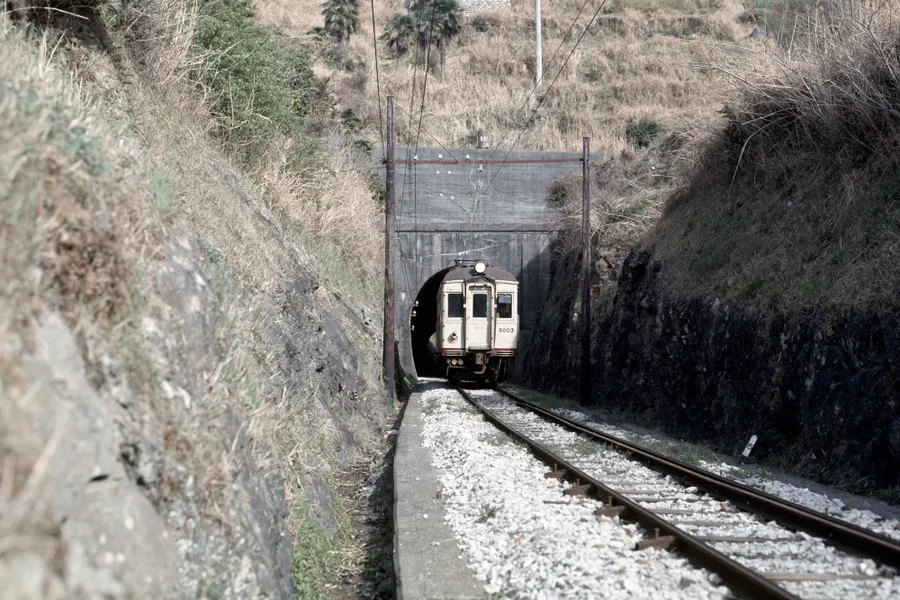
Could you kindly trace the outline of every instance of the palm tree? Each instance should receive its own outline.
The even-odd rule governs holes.
[[[345,53],[347,42],[351,34],[356,32],[359,24],[357,0],[328,0],[324,3],[322,13],[325,20],[324,30],[337,42],[342,57]]]
[[[389,19],[380,38],[381,40],[385,41],[388,47],[398,56],[404,55],[417,39],[416,24],[414,20],[411,16],[403,14],[394,14]]]
[[[436,39],[440,57],[441,72],[443,70],[445,63],[447,45],[461,32],[461,15],[462,11],[457,0],[419,0],[416,5],[415,11],[417,15],[419,34],[419,43],[425,48]]]

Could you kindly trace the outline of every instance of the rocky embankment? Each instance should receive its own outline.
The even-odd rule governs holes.
[[[0,14],[0,83],[0,120],[0,306],[0,598],[55,600],[150,598],[229,599],[315,597],[342,575],[337,564],[348,524],[336,483],[338,471],[369,462],[383,444],[394,409],[385,400],[379,374],[380,325],[371,308],[326,277],[334,273],[298,241],[295,225],[266,203],[261,189],[220,148],[192,128],[142,80],[123,47],[87,52],[66,33],[40,35]],[[110,38],[105,22],[92,12],[93,35]]]
[[[617,283],[604,282],[600,285],[618,285],[611,310],[594,316],[593,357],[595,402],[606,408],[621,411],[684,439],[708,443],[721,450],[737,455],[754,433],[759,439],[752,453],[759,459],[770,458],[828,483],[884,489],[900,484],[900,315],[857,309],[797,315],[769,315],[715,298],[681,298],[666,290],[663,279],[665,267],[646,247],[633,250],[622,265]],[[577,304],[578,260],[570,255],[558,264],[551,297],[528,358],[528,383],[550,391],[575,392],[579,365],[572,310]]]
[[[214,290],[202,267],[203,259],[196,241],[182,233],[158,254],[153,276],[156,292],[147,311],[120,326],[131,339],[128,350],[139,354],[148,381],[133,387],[121,348],[96,332],[77,332],[54,310],[46,309],[18,336],[7,330],[1,356],[13,376],[3,390],[4,401],[28,410],[12,412],[19,430],[7,432],[6,444],[19,451],[32,444],[41,452],[36,465],[8,484],[16,486],[5,526],[21,533],[0,558],[0,582],[18,598],[290,598],[295,590],[290,504],[307,506],[308,515],[327,536],[336,534],[337,523],[329,481],[321,472],[264,460],[266,440],[252,433],[261,409],[243,417],[214,390],[230,356],[220,332]],[[377,335],[349,306],[324,308],[315,296],[316,280],[299,269],[283,290],[283,313],[266,328],[269,357],[286,399],[309,398],[329,417],[320,426],[335,430],[335,450],[345,462],[361,456],[360,447],[346,426],[364,389],[362,363],[344,328],[359,329],[358,335]],[[158,393],[146,394],[147,383]]]

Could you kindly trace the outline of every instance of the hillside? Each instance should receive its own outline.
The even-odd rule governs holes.
[[[67,2],[10,0],[0,22],[0,579],[17,598],[255,598],[390,597],[392,588],[389,481],[391,431],[398,407],[387,402],[381,379],[383,187],[369,153],[382,142],[380,109],[387,93],[397,96],[399,144],[467,146],[485,129],[493,147],[579,151],[583,134],[607,157],[594,171],[595,400],[609,410],[731,452],[751,433],[760,434],[756,457],[825,481],[897,500],[900,447],[900,306],[897,91],[900,87],[895,1],[872,5],[831,3],[814,11],[801,1],[621,0],[593,4],[564,0],[543,6],[545,81],[533,96],[533,2],[513,0],[508,10],[462,15],[460,33],[446,44],[444,66],[412,48],[403,53],[380,38],[392,16],[405,12],[400,0],[359,3],[358,26],[344,45],[323,34],[322,3],[316,0],[154,0]],[[565,209],[551,298],[528,361],[534,386],[569,392],[580,367],[572,317],[577,305],[579,181],[562,180],[549,187],[548,199]]]
[[[351,170],[361,158],[337,122],[315,133],[302,127],[313,94],[295,95],[314,81],[304,52],[253,20],[249,3],[229,0],[207,8],[175,0],[23,6],[0,16],[0,351],[0,577],[5,592],[20,598],[180,598],[321,597],[347,574],[345,551],[353,523],[346,513],[354,498],[334,492],[342,478],[363,479],[380,453],[395,409],[386,403],[380,379],[380,215],[376,190],[364,173]]]
[[[594,397],[597,404],[627,417],[735,455],[751,434],[760,436],[754,451],[757,460],[834,485],[899,502],[900,415],[897,404],[900,376],[895,359],[900,343],[900,276],[895,268],[900,219],[897,203],[897,33],[893,3],[867,5],[834,3],[826,7],[786,4],[775,21],[788,24],[765,51],[714,51],[708,64],[732,88],[719,112],[691,134],[664,168],[674,182],[664,195],[661,215],[641,231],[615,268],[595,268]],[[577,305],[578,251],[570,250],[561,257],[554,288],[532,356],[537,366],[530,383],[574,395],[571,377],[580,369],[580,358],[571,351],[578,334],[569,323]],[[596,251],[602,255],[607,238],[601,230]],[[549,357],[566,355],[563,364]]]
[[[744,62],[747,75],[739,76],[735,63],[721,62],[740,88],[699,151],[693,172],[667,205],[666,216],[646,241],[669,266],[666,278],[673,287],[686,293],[713,295],[738,301],[768,312],[799,312],[826,308],[895,311],[900,307],[900,271],[895,268],[900,246],[900,219],[897,140],[898,126],[896,91],[900,78],[897,61],[896,27],[889,4],[857,7],[837,4],[818,14],[818,21],[799,31],[794,51],[770,56],[751,56]]]

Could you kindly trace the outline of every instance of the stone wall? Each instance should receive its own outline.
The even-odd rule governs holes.
[[[472,14],[497,11],[508,9],[512,6],[510,0],[461,0],[460,3],[463,9],[464,14]]]
[[[618,410],[684,439],[706,443],[736,456],[754,433],[759,437],[753,457],[774,460],[831,484],[865,483],[869,487],[886,489],[900,485],[900,315],[872,312],[863,309],[823,311],[815,314],[767,315],[715,298],[682,298],[668,292],[663,282],[664,267],[647,249],[636,249],[624,260],[611,313],[596,314],[593,342],[594,399],[598,405]],[[526,381],[538,387],[576,396],[579,365],[577,337],[572,316],[577,304],[579,257],[570,255],[557,264],[551,293],[528,359]]]

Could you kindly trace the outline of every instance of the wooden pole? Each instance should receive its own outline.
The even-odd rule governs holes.
[[[580,398],[583,405],[592,404],[591,336],[591,241],[590,210],[590,137],[583,137],[583,195],[582,218],[582,244],[581,305],[582,321],[581,342],[582,346],[581,363]]]
[[[387,136],[386,159],[386,193],[385,216],[385,263],[383,337],[383,373],[388,402],[393,404],[395,387],[395,363],[394,290],[395,274],[394,253],[396,232],[395,227],[395,140],[394,97],[389,95],[387,99]]]

